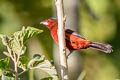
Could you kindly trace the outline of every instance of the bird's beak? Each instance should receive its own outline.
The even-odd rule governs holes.
[[[46,25],[47,27],[48,23],[44,21],[43,21],[39,23],[45,25]]]

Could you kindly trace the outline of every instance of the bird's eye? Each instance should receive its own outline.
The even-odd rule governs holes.
[[[50,22],[50,19],[48,19],[48,22]]]
[[[48,22],[50,22],[49,18],[47,21]]]

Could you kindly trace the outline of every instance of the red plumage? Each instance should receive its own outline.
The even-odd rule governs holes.
[[[69,51],[77,50],[82,49],[90,48],[94,48],[98,50],[102,51],[106,53],[111,53],[112,51],[112,46],[111,45],[99,42],[95,42],[88,40],[87,40],[80,35],[76,33],[76,32],[69,29],[65,29],[65,34],[66,46]],[[58,29],[58,23],[56,19],[49,18],[51,19],[47,19],[40,23],[46,25],[49,29],[51,31],[51,35],[54,41],[57,43],[59,42],[58,39],[57,31]]]

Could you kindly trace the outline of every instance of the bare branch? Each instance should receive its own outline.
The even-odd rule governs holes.
[[[66,55],[66,51],[65,38],[65,31],[64,27],[66,18],[66,16],[64,16],[63,2],[63,0],[55,0],[55,4],[57,9],[58,23],[58,33],[59,47],[59,51],[60,59],[61,71],[60,69],[61,73],[61,79],[64,80],[68,80],[68,68]]]

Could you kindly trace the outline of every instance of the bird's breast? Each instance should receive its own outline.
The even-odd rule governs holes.
[[[56,27],[51,30],[51,35],[53,39],[56,43],[58,43],[58,39],[57,30],[59,28]]]

